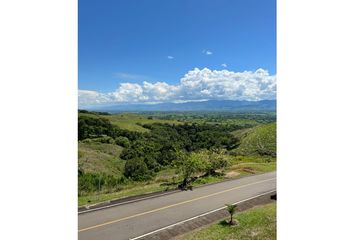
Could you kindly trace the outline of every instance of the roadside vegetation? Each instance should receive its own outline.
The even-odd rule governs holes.
[[[114,115],[84,111],[79,111],[78,156],[79,162],[78,181],[79,205],[91,204],[108,200],[137,195],[145,193],[175,189],[187,190],[200,185],[236,178],[247,175],[270,171],[274,171],[276,167],[275,130],[275,123],[269,123],[273,118],[273,114],[266,114],[255,117],[251,114],[241,115],[224,115],[206,114],[208,122],[198,122],[202,113],[196,113],[195,117],[190,113],[187,119],[180,119],[181,115],[177,114],[164,115],[161,113],[148,115],[144,114],[122,114]]]
[[[218,223],[207,226],[190,233],[188,233],[177,238],[177,239],[182,240],[227,240],[225,239],[242,240],[250,239],[259,240],[272,240],[276,239],[276,204],[274,203],[264,205],[262,206],[258,206],[237,214],[233,217],[237,219],[237,225],[231,227],[228,219],[223,220]]]
[[[230,215],[230,220],[228,221],[229,225],[236,225],[238,223],[237,220],[234,220],[234,215],[237,209],[237,205],[230,204],[226,204],[226,208],[228,212]]]

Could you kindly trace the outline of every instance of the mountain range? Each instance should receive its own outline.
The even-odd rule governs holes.
[[[125,104],[103,105],[87,107],[81,108],[87,110],[96,111],[116,113],[121,112],[133,112],[156,111],[201,111],[224,112],[243,112],[258,111],[271,112],[276,111],[276,100],[247,101],[223,100],[210,100],[206,101],[194,102],[174,103],[170,103],[144,104]]]

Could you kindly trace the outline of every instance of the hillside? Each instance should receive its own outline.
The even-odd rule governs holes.
[[[173,120],[150,119],[144,116],[136,114],[130,113],[124,113],[126,114],[109,115],[104,117],[110,120],[112,124],[124,129],[132,131],[147,132],[150,130],[143,127],[141,126],[145,124],[161,123],[176,124],[180,124],[180,122]]]
[[[111,123],[112,124],[122,129],[128,130],[130,131],[145,132],[149,132],[149,129],[143,127],[142,125],[146,124],[161,123],[178,124],[182,124],[178,121],[174,120],[165,120],[149,118],[142,115],[140,115],[132,113],[126,113],[110,115],[102,115],[91,113],[79,113],[79,116],[87,116],[95,118],[103,118],[108,119]]]
[[[80,168],[85,172],[90,173],[97,173],[110,175],[121,176],[124,170],[125,161],[120,159],[119,157],[121,153],[123,148],[117,145],[113,144],[107,144],[95,142],[79,142],[78,147],[78,159]]]
[[[272,113],[223,114],[219,113],[188,113],[183,115],[174,113],[146,113],[138,114],[128,113],[112,115],[102,112],[91,112],[80,110],[78,121],[78,161],[79,165],[78,178],[78,189],[80,205],[151,192],[178,188],[185,182],[194,186],[236,177],[275,170],[275,124],[267,124],[275,118]],[[195,170],[190,173],[191,165]],[[189,176],[185,177],[184,172],[188,172]]]
[[[233,153],[239,155],[265,155],[276,156],[276,123],[269,123],[271,124],[266,124],[254,127],[254,128],[238,130],[233,132],[233,135],[240,140],[240,144],[237,149],[233,150]]]

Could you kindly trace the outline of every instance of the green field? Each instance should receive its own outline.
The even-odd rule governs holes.
[[[235,216],[239,223],[239,225],[235,226],[229,226],[226,221],[226,219],[218,223],[207,226],[190,233],[184,235],[177,238],[177,239],[182,240],[247,240],[251,239],[256,240],[272,240],[276,239],[276,203],[272,203],[263,206],[259,206],[245,211],[237,214]]]
[[[171,120],[175,120],[185,122],[205,123],[216,124],[236,124],[242,126],[246,125],[250,127],[261,124],[264,124],[274,122],[276,118],[276,114],[272,112],[264,113],[242,113],[220,112],[176,112],[172,113],[164,112],[147,112],[143,115],[152,116],[158,119]]]

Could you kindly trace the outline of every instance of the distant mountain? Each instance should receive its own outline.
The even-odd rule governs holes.
[[[211,100],[207,101],[197,102],[173,103],[144,104],[125,104],[109,105],[103,106],[103,105],[84,108],[83,109],[94,111],[98,111],[115,113],[120,112],[132,112],[155,111],[203,111],[226,112],[241,112],[258,111],[262,111],[271,112],[276,110],[276,100],[249,101],[218,100]]]

